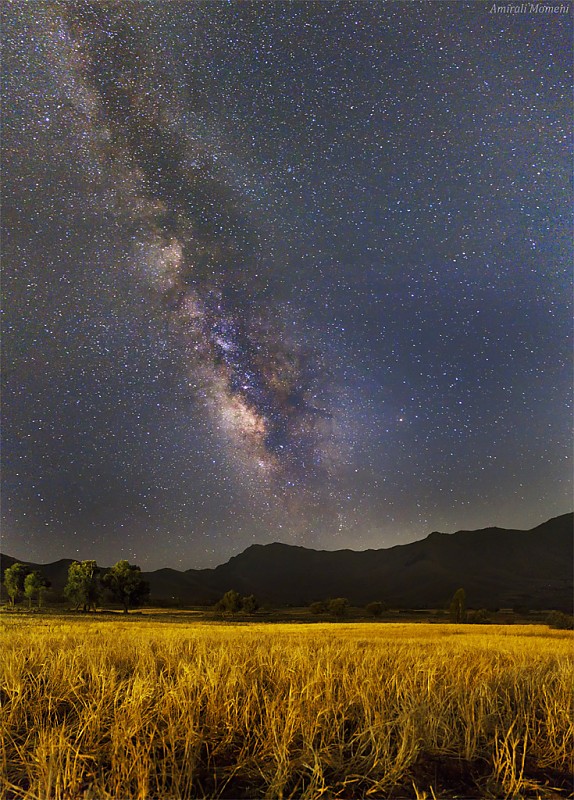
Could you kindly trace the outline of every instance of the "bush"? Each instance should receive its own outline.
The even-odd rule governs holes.
[[[329,612],[335,616],[341,617],[345,615],[349,602],[347,598],[335,598],[330,600],[328,606]]]
[[[242,609],[242,600],[240,594],[234,590],[229,590],[224,595],[217,603],[215,607],[217,611],[221,611],[227,613],[235,613]]]
[[[467,622],[471,624],[487,624],[491,622],[487,609],[483,608],[478,610],[470,611],[467,614]]]
[[[317,601],[310,604],[309,608],[312,614],[319,615],[328,613],[328,604],[324,601]]]
[[[368,614],[372,616],[377,617],[381,616],[385,608],[385,604],[379,601],[375,601],[366,605],[365,609]]]
[[[243,598],[242,603],[242,610],[248,614],[252,614],[256,612],[259,608],[259,604],[254,595],[253,594]]]
[[[551,611],[547,618],[547,624],[552,628],[562,630],[570,630],[574,628],[574,617],[559,611]]]

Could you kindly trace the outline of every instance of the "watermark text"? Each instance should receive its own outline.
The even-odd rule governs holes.
[[[567,15],[570,11],[570,4],[564,4],[526,3],[511,3],[501,4],[493,3],[489,10],[489,14],[516,15],[520,14],[555,15]]]

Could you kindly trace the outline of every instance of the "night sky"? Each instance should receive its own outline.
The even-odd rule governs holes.
[[[43,564],[61,558],[94,558],[106,566],[124,557],[146,569],[216,566],[254,543],[277,541],[323,549],[388,547],[443,532],[491,526],[529,528],[572,509],[571,424],[571,53],[572,13],[493,13],[489,2],[213,2],[102,3],[3,2],[4,74],[3,180],[2,551]]]

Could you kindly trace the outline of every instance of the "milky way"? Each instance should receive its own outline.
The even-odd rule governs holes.
[[[314,2],[38,2],[3,2],[2,371],[2,550],[22,559],[95,558],[104,565],[125,558],[146,568],[215,566],[254,543],[281,541],[331,549],[387,547],[441,531],[495,526],[529,528],[571,509],[572,288],[571,95],[572,6],[567,12],[498,14],[489,2],[376,2],[325,0]]]
[[[208,404],[215,425],[221,429],[243,469],[259,471],[261,484],[288,498],[290,486],[313,488],[334,470],[330,439],[332,412],[321,404],[326,372],[319,353],[288,340],[273,307],[265,307],[266,266],[252,218],[241,208],[248,200],[233,189],[224,169],[218,171],[213,142],[194,127],[199,120],[185,116],[179,96],[162,91],[162,74],[150,61],[142,35],[135,30],[134,9],[94,4],[69,4],[64,16],[72,90],[70,99],[76,106],[89,95],[91,138],[116,196],[118,214],[129,208],[124,235],[136,238],[143,269],[162,296],[163,307],[186,345],[190,378]]]

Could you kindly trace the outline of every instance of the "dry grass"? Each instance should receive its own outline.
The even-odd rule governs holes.
[[[1,620],[4,641],[1,653],[1,783],[8,798],[119,800],[123,798],[357,798],[550,797],[567,797],[574,743],[570,702],[574,674],[572,634],[537,626],[471,626],[408,624],[235,625],[87,619],[55,621],[14,617]]]

